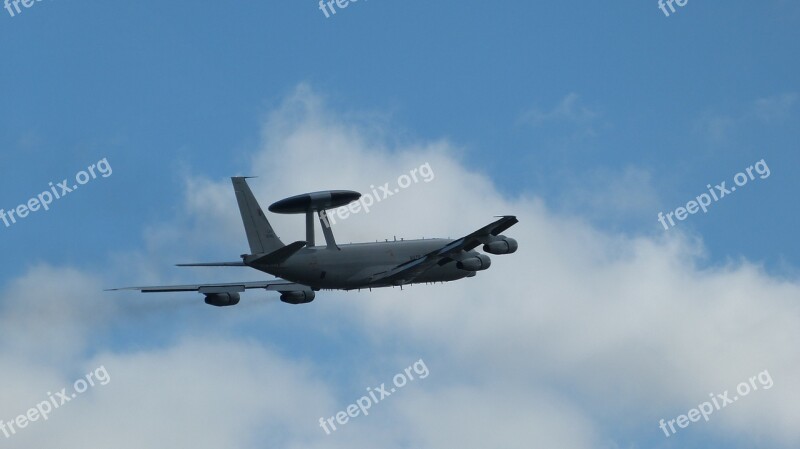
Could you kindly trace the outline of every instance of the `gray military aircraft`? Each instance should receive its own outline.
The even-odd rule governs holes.
[[[251,253],[241,255],[242,261],[182,264],[177,266],[247,266],[280,278],[266,281],[159,286],[131,287],[110,290],[138,290],[145,293],[194,291],[203,294],[207,304],[215,306],[231,306],[240,303],[240,293],[248,289],[262,289],[280,292],[280,301],[291,304],[304,304],[314,300],[316,291],[323,289],[334,290],[366,289],[422,283],[446,282],[474,276],[476,272],[489,268],[491,259],[473,249],[482,244],[484,251],[493,254],[510,254],[518,249],[517,241],[499,234],[519,221],[513,216],[505,216],[460,239],[445,239],[441,238],[343,244],[336,243],[325,211],[343,206],[360,199],[361,193],[345,190],[331,190],[298,195],[273,203],[268,210],[274,213],[306,215],[306,240],[285,245],[277,236],[250,189],[244,176],[231,178]],[[314,217],[316,211],[326,240],[326,246],[315,246]]]

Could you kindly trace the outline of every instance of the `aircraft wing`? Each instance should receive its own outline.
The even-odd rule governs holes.
[[[132,287],[109,289],[106,291],[133,290],[138,290],[144,293],[169,292],[181,292],[190,291],[202,293],[225,293],[242,292],[248,289],[264,289],[274,291],[286,292],[297,291],[309,291],[310,287],[285,280],[279,279],[279,280],[230,283],[202,284],[175,285],[165,286],[154,286]]]
[[[420,258],[406,262],[384,272],[378,273],[369,279],[369,284],[388,283],[399,285],[407,284],[422,273],[437,264],[441,264],[451,261],[450,256],[462,251],[469,251],[482,244],[486,237],[498,235],[518,222],[516,216],[501,216],[503,217],[466,236],[451,242],[439,249],[431,252]]]

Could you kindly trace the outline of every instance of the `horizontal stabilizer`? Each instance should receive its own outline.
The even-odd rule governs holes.
[[[239,261],[237,262],[219,262],[199,263],[177,264],[175,266],[182,267],[210,267],[227,266],[234,267],[247,266],[243,262]]]
[[[306,246],[307,242],[303,241],[296,241],[277,250],[265,255],[261,255],[257,254],[248,256],[244,260],[247,265],[264,265],[279,264],[286,260],[302,248]]]

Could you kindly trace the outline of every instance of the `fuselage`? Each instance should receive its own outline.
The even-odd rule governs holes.
[[[280,264],[262,265],[251,265],[256,269],[290,281],[309,286],[315,289],[352,289],[388,286],[393,284],[370,284],[369,280],[371,276],[393,268],[403,263],[419,258],[448,244],[453,239],[435,239],[407,240],[344,244],[338,245],[338,249],[324,246],[305,247]],[[434,266],[414,279],[413,283],[447,282],[473,276],[476,272],[458,269],[455,262],[451,262],[441,266]],[[477,252],[471,251],[463,254],[468,255]]]

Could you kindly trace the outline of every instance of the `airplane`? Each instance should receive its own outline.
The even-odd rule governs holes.
[[[242,261],[180,264],[176,265],[183,267],[250,267],[274,276],[279,279],[263,281],[117,288],[109,291],[136,290],[144,293],[167,292],[198,292],[204,295],[206,304],[219,307],[237,305],[240,301],[240,293],[250,289],[261,289],[280,292],[280,301],[290,304],[306,304],[314,300],[317,290],[355,290],[452,281],[475,276],[477,271],[488,269],[492,263],[490,257],[474,250],[481,244],[483,251],[497,255],[514,253],[518,248],[517,241],[500,234],[518,222],[515,216],[502,216],[497,220],[459,239],[438,238],[377,242],[337,244],[325,211],[343,206],[359,199],[362,194],[348,190],[330,190],[297,195],[273,203],[268,210],[273,213],[290,214],[306,214],[306,240],[285,245],[277,236],[246,181],[248,177],[231,177],[251,254],[241,254]],[[315,246],[314,213],[318,216],[326,242],[326,246]]]

